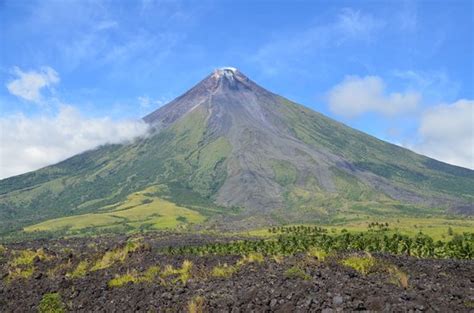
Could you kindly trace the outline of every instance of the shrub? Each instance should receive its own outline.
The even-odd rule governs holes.
[[[453,236],[454,234],[453,229],[450,227],[448,227],[448,232],[447,232],[449,236]]]
[[[38,311],[41,313],[60,313],[65,312],[65,307],[62,301],[61,297],[59,293],[48,293],[44,295],[43,295],[42,299],[39,304]]]
[[[344,265],[350,267],[363,274],[364,275],[368,274],[370,270],[374,267],[375,263],[375,259],[370,255],[368,255],[364,257],[356,256],[349,257],[343,260],[342,263]]]

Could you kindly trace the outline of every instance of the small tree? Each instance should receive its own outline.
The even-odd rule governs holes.
[[[448,227],[448,234],[449,236],[453,236],[454,233],[452,228],[450,227]]]

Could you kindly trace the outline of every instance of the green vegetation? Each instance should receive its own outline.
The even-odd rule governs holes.
[[[474,259],[474,233],[459,234],[447,241],[436,241],[426,234],[420,233],[413,237],[396,232],[392,234],[385,230],[381,230],[361,232],[345,232],[329,234],[326,229],[320,227],[300,226],[292,227],[281,227],[270,229],[270,233],[279,234],[276,238],[256,240],[244,240],[225,243],[216,243],[200,246],[178,247],[170,247],[165,251],[170,254],[195,254],[199,255],[212,254],[226,255],[224,254],[245,255],[256,253],[266,255],[291,255],[308,252],[314,247],[325,252],[338,251],[353,251],[382,252],[408,255],[421,258],[441,258]]]
[[[137,274],[135,273],[129,273],[128,271],[128,273],[116,277],[108,282],[108,286],[111,287],[121,287],[129,283],[135,283],[138,281]]]
[[[204,311],[204,307],[205,301],[204,297],[200,296],[195,296],[197,297],[193,297],[188,303],[188,313],[203,313]]]
[[[42,248],[37,250],[30,250],[14,251],[14,255],[13,259],[8,262],[8,268],[9,274],[7,278],[9,281],[16,278],[28,278],[32,276],[35,270],[35,260],[44,261],[50,259],[50,255],[49,257]]]
[[[145,194],[156,193],[158,188],[155,185],[142,191],[134,193],[128,196],[126,201],[103,208],[108,212],[100,213],[92,213],[49,220],[35,225],[29,226],[25,228],[25,232],[52,231],[57,231],[62,229],[73,230],[81,230],[92,227],[99,228],[104,228],[124,224],[136,229],[143,225],[148,225],[150,229],[155,229],[174,228],[184,223],[200,223],[204,221],[204,217],[198,212],[178,206],[173,203],[159,198],[146,196]]]
[[[298,174],[297,170],[291,163],[287,161],[275,160],[271,164],[275,179],[280,185],[285,186],[289,185],[294,184],[298,176]]]
[[[263,254],[257,251],[258,252],[251,252],[243,256],[236,264],[240,266],[256,262],[257,263],[262,263],[264,262],[264,258]]]
[[[160,270],[160,267],[158,266],[151,266],[140,276],[139,277],[138,281],[141,282],[151,283],[159,274]]]
[[[310,249],[309,247],[308,254],[309,256],[317,258],[320,261],[324,261],[328,255],[328,252],[325,251],[317,248],[315,247],[311,247]]]
[[[363,257],[359,256],[353,256],[346,258],[340,262],[342,263],[340,264],[350,267],[363,274],[364,275],[368,274],[373,268],[376,264],[375,259],[370,255],[368,255]]]
[[[305,280],[310,280],[311,278],[304,270],[297,266],[294,266],[285,271],[285,275],[290,278],[297,278]]]
[[[188,260],[184,260],[181,267],[176,269],[171,265],[167,265],[164,269],[161,274],[163,278],[170,277],[168,276],[177,277],[172,281],[174,282],[181,281],[184,285],[190,279],[191,275],[191,270],[193,266],[192,262]]]
[[[35,251],[31,250],[25,250],[19,251],[17,256],[10,262],[10,266],[29,266],[33,265],[34,262],[37,257],[40,260],[44,260],[48,258],[47,254],[45,253],[43,249],[39,249]]]
[[[133,271],[129,271],[125,274],[121,275],[118,275],[113,279],[108,282],[108,287],[121,287],[129,283],[152,283],[159,274],[160,270],[159,266],[152,266],[143,273],[137,273],[134,269]]]
[[[76,278],[80,278],[84,277],[87,273],[89,266],[90,266],[89,261],[85,260],[82,260],[72,272],[67,274],[66,276],[74,279]]]
[[[44,295],[43,296],[43,297],[39,304],[38,309],[39,313],[62,313],[66,311],[64,303],[62,301],[61,297],[59,293],[48,293]]]
[[[235,265],[229,265],[226,263],[213,267],[211,271],[211,276],[215,277],[226,278],[230,277],[237,272],[244,266],[251,263],[264,263],[264,256],[260,253],[253,252],[243,256],[239,261],[237,261]]]
[[[222,264],[224,265],[219,265],[212,268],[211,272],[211,276],[216,277],[224,278],[228,278],[232,276],[238,269],[238,268],[234,266],[230,266],[226,263]]]
[[[93,271],[105,269],[115,264],[124,262],[128,255],[133,252],[142,247],[143,247],[143,244],[139,242],[129,241],[123,248],[119,248],[111,251],[106,252],[92,267],[91,270]]]

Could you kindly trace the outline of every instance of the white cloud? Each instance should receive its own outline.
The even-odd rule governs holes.
[[[448,163],[474,169],[474,101],[462,99],[450,104],[437,106],[423,113],[418,131],[420,142],[410,147],[414,150],[420,153]]]
[[[55,116],[45,116],[30,118],[21,114],[0,118],[0,179],[34,170],[60,161],[76,154],[93,148],[106,143],[121,143],[145,134],[148,128],[144,122],[131,120],[115,121],[108,118],[87,118],[83,116],[72,106],[63,106]]]
[[[412,111],[418,106],[421,100],[421,95],[415,92],[393,93],[386,93],[384,81],[379,77],[375,76],[367,76],[363,77],[353,76],[347,76],[342,82],[331,89],[328,93],[328,100],[330,108],[334,113],[347,117],[355,117],[367,112],[374,112],[381,113],[385,115],[394,115],[407,112]]]
[[[50,67],[46,66],[37,71],[24,72],[16,66],[13,71],[17,78],[9,82],[6,86],[10,93],[26,100],[38,103],[42,100],[41,92],[43,88],[51,88],[55,84],[57,84],[60,80],[58,73]]]

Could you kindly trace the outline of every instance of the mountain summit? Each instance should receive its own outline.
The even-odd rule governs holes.
[[[360,132],[264,89],[234,68],[228,67],[216,70],[184,94],[143,118],[152,127],[150,134],[131,143],[103,146],[37,171],[0,181],[0,230],[9,230],[54,218],[71,218],[99,212],[116,212],[117,208],[145,208],[150,209],[150,205],[133,203],[134,196],[148,194],[146,201],[164,201],[196,212],[217,223],[233,223],[242,227],[286,222],[321,221],[352,219],[376,215],[413,215],[455,213],[473,214],[474,184],[474,171],[446,164],[420,155]],[[126,218],[122,222],[129,225],[135,225]]]

